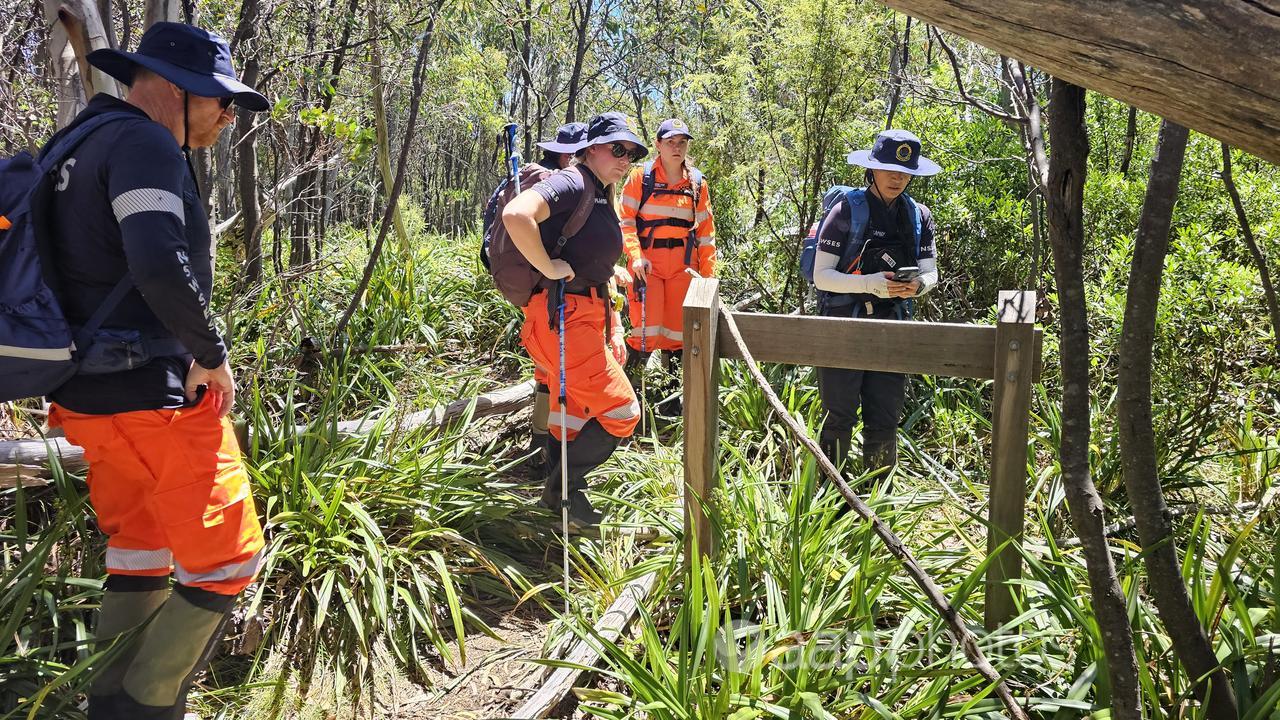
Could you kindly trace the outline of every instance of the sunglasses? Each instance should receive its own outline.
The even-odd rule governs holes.
[[[233,104],[235,100],[234,96],[228,96],[226,97],[222,97],[218,99],[219,108],[225,111]]]
[[[629,150],[623,143],[619,142],[610,143],[611,154],[615,158],[629,157],[634,162],[638,161],[645,156],[645,152],[638,147]]]

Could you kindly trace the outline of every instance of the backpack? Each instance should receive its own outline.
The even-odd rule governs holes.
[[[508,177],[497,187],[487,203],[483,218],[484,233],[481,250],[481,260],[493,278],[495,285],[508,301],[520,307],[526,305],[536,290],[544,284],[545,276],[533,267],[511,240],[501,219],[502,210],[516,194],[514,185]],[[585,189],[577,206],[567,220],[554,247],[547,249],[552,260],[558,258],[566,242],[580,232],[594,208],[596,195],[594,182],[584,176],[582,180]],[[520,189],[527,189],[556,172],[582,172],[575,166],[562,170],[554,171],[533,162],[520,167],[518,182]]]
[[[703,178],[701,171],[696,168],[688,167],[691,186],[690,190],[674,190],[656,187],[655,164],[652,160],[644,163],[643,170],[641,196],[636,215],[636,221],[641,249],[648,250],[652,243],[652,231],[645,235],[645,231],[661,226],[671,226],[688,229],[688,237],[686,241],[683,261],[686,266],[691,266],[693,249],[696,244],[696,208],[700,195]],[[640,215],[648,201],[655,194],[692,196],[695,221],[690,221],[673,218],[663,218],[648,220],[641,219]]]
[[[108,112],[89,118],[44,149],[36,159],[26,152],[0,160],[0,216],[5,217],[0,228],[0,379],[0,402],[50,394],[82,368],[96,332],[134,284],[128,275],[120,279],[107,298],[83,327],[73,328],[66,319],[55,295],[60,284],[51,270],[53,266],[43,218],[47,217],[62,163],[94,130],[112,121],[138,117],[132,113]]]
[[[812,226],[809,233],[802,242],[799,260],[800,269],[803,277],[812,286],[818,239],[821,235],[822,225],[833,206],[841,199],[851,208],[850,232],[843,253],[836,267],[841,273],[862,274],[865,245],[864,235],[869,221],[869,212],[864,189],[841,185],[834,185],[825,192],[822,201],[822,220]],[[902,197],[907,201],[907,210],[914,229],[914,242],[913,257],[918,257],[921,237],[921,219],[919,210],[914,200],[904,193]],[[844,305],[852,302],[852,296],[835,294],[817,290],[819,309]]]

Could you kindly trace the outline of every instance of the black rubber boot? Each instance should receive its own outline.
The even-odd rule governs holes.
[[[869,472],[878,471],[877,477],[884,477],[888,475],[888,469],[897,465],[897,442],[896,434],[886,439],[880,439],[864,438],[862,453],[865,471]]]
[[[819,443],[821,449],[838,469],[843,470],[847,464],[851,448],[851,431],[842,431],[824,426],[820,434]]]
[[[531,420],[530,443],[524,454],[529,456],[522,466],[531,478],[539,478],[544,475],[547,463],[546,450],[546,439],[548,435],[549,407],[549,389],[546,385],[538,384],[535,391],[535,400]]]
[[[569,493],[570,527],[581,529],[598,525],[602,517],[585,495],[587,474],[606,461],[618,445],[619,439],[609,433],[593,418],[587,422],[579,433],[567,446],[568,456],[567,466]],[[548,450],[548,470],[540,505],[559,513],[561,498],[561,463],[559,442],[549,435]]]
[[[97,650],[102,650],[115,638],[140,626],[153,616],[169,596],[170,577],[134,576],[113,574],[108,576],[105,586],[95,636],[98,642]],[[118,648],[119,654],[94,680],[89,693],[89,720],[109,720],[116,717],[109,698],[120,690],[122,681],[140,646],[140,637],[122,639],[128,646]]]
[[[142,720],[180,720],[184,717],[188,691],[197,674],[205,667],[222,635],[235,598],[184,585],[176,585],[169,598],[144,631],[138,653],[122,680],[120,691],[114,695],[113,704],[118,717]]]
[[[655,406],[655,414],[669,418],[677,418],[682,416],[682,383],[683,367],[682,362],[683,350],[664,351],[664,370],[661,381],[656,386],[658,397],[664,400]]]
[[[652,355],[652,351],[648,351],[642,352],[628,345],[627,350],[627,357],[624,366],[624,371],[632,385],[633,389],[638,395],[641,387],[641,376],[649,358]]]

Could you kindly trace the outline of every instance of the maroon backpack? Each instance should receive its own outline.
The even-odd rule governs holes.
[[[487,229],[484,250],[487,256],[487,265],[497,287],[507,300],[522,308],[547,278],[532,266],[512,241],[502,221],[502,213],[506,205],[515,195],[515,186],[507,178],[495,191],[486,209],[486,219],[492,218]],[[561,235],[554,247],[546,248],[551,259],[557,259],[565,243],[580,231],[594,208],[595,194],[595,183],[582,176],[584,191],[581,195],[578,204],[564,225]],[[519,173],[519,186],[523,191],[556,172],[582,173],[575,165],[557,172],[534,163],[521,166]]]

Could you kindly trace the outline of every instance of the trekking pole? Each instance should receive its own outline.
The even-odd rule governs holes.
[[[559,383],[558,400],[560,405],[561,451],[560,461],[561,469],[561,517],[563,540],[563,579],[565,598],[565,615],[569,613],[570,608],[569,531],[568,511],[569,507],[569,496],[567,438],[567,406],[565,340],[565,280],[561,279],[557,282],[556,291],[558,306],[559,362]]]
[[[519,177],[519,167],[522,159],[515,145],[518,126],[516,123],[508,123],[504,128],[506,140],[506,147],[511,180],[514,185],[514,191],[517,196],[521,191]]]
[[[644,435],[645,418],[648,412],[648,404],[646,392],[646,376],[647,354],[646,334],[647,328],[647,283],[643,280],[639,280],[636,286],[637,295],[641,304],[640,359],[638,370],[640,377],[640,400],[642,409],[641,418],[641,434]]]

